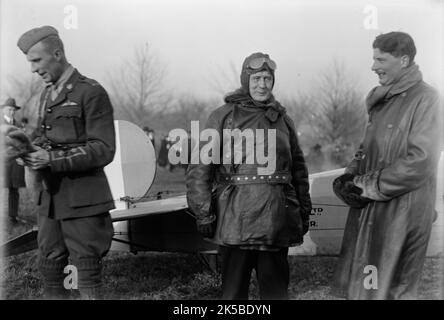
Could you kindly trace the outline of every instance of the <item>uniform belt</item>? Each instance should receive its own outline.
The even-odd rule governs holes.
[[[59,144],[51,143],[48,147],[49,150],[68,150],[72,148],[83,146],[85,146],[85,143],[79,143],[63,144]]]
[[[53,151],[64,150],[69,150],[69,149],[81,146],[85,146],[85,143],[80,143],[62,144],[58,144],[50,142],[43,142],[45,143],[38,144],[40,147],[48,151],[55,150]]]
[[[248,184],[259,184],[263,183],[276,184],[291,184],[291,174],[287,172],[280,173],[276,173],[269,175],[242,174],[219,174],[216,179],[218,183],[223,184],[243,185]]]

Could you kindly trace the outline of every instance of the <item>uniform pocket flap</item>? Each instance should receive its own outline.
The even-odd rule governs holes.
[[[63,118],[61,117],[68,118],[74,117],[77,118],[81,118],[81,116],[82,112],[81,107],[72,105],[70,106],[63,106],[56,109],[54,109],[55,117],[58,118]]]

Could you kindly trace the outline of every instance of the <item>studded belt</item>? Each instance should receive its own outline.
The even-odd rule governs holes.
[[[221,184],[231,184],[235,185],[254,184],[266,183],[273,184],[287,184],[291,183],[291,174],[288,172],[279,172],[269,175],[240,174],[219,174],[217,177],[217,182]]]

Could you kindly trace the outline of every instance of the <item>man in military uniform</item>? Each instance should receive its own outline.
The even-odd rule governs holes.
[[[14,224],[18,222],[19,198],[19,188],[25,187],[24,168],[23,166],[17,164],[15,160],[10,161],[6,161],[4,169],[4,185],[5,189],[8,189],[8,213],[10,221]],[[16,105],[15,99],[9,98],[1,105],[3,115],[1,118],[0,123],[3,123],[15,126],[17,125],[16,120],[14,117],[16,111],[20,109],[20,107]]]
[[[107,93],[99,83],[82,75],[69,64],[65,56],[63,44],[56,29],[50,26],[45,26],[27,31],[19,39],[17,44],[31,64],[31,71],[39,74],[46,84],[40,100],[37,137],[34,142],[38,150],[23,157],[26,165],[37,172],[42,182],[36,199],[39,215],[39,268],[44,278],[44,293],[46,298],[65,298],[69,292],[64,287],[64,269],[68,262],[76,268],[78,273],[78,286],[81,298],[92,299],[100,297],[102,259],[110,248],[113,232],[113,228],[109,212],[114,206],[110,188],[103,169],[113,159],[115,151],[115,135],[113,121],[113,109]]]

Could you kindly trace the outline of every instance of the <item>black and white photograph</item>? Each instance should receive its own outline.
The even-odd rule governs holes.
[[[239,315],[263,317],[279,314],[277,300],[444,300],[444,1],[436,0],[108,0],[0,0],[0,184],[0,300],[159,300],[168,302],[164,317],[212,318]]]

